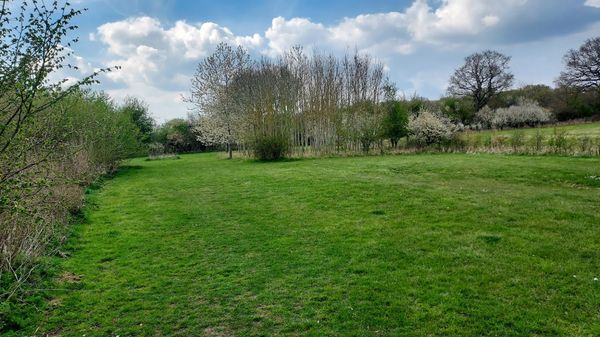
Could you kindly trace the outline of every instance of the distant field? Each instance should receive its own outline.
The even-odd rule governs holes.
[[[577,138],[588,137],[593,138],[600,137],[600,122],[596,122],[592,123],[585,123],[568,125],[548,126],[537,128],[502,130],[497,131],[495,130],[489,130],[477,132],[479,134],[501,135],[510,137],[518,130],[523,132],[525,137],[531,137],[536,134],[539,130],[544,136],[548,137],[554,134],[555,131],[565,131],[567,137]]]
[[[149,161],[133,160],[114,178],[90,195],[86,223],[78,226],[69,246],[71,257],[62,261],[59,281],[50,295],[49,310],[28,334],[58,336],[511,336],[600,336],[600,260],[600,158],[580,158],[450,154],[389,156],[292,161],[272,163],[219,159],[216,154],[186,155],[177,160]],[[564,127],[574,134],[597,133],[600,123]]]

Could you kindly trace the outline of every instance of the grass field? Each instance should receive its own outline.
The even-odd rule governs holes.
[[[564,131],[566,136],[572,138],[580,138],[584,137],[595,138],[600,138],[600,122],[596,122],[592,123],[588,123],[572,124],[552,126],[546,126],[538,128],[532,128],[513,130],[515,129],[507,130],[489,130],[477,132],[478,134],[487,135],[485,134],[511,137],[515,132],[523,132],[523,134],[526,138],[530,138],[537,134],[538,130],[543,136],[549,137],[553,135],[555,131],[560,132]]]
[[[390,156],[289,161],[273,163],[220,159],[213,153],[159,161],[133,160],[115,177],[90,194],[86,223],[77,226],[68,247],[72,257],[60,261],[61,274],[36,334],[68,336],[416,336],[600,336],[600,282],[593,279],[600,276],[600,158],[584,158],[446,154]]]

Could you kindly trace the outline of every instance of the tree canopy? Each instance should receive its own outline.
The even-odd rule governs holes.
[[[448,92],[452,95],[463,97],[472,97],[475,111],[479,111],[483,107],[498,93],[511,87],[514,80],[514,75],[510,72],[509,67],[510,57],[495,51],[489,50],[472,54],[465,59],[465,63],[453,73],[449,82]]]

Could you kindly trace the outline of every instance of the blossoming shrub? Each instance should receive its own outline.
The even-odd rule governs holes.
[[[494,117],[494,110],[493,110],[486,105],[480,110],[475,114],[476,128],[474,129],[479,129],[484,128],[489,129],[492,125],[492,121]]]
[[[550,122],[552,117],[550,111],[540,106],[537,102],[530,100],[522,99],[516,105],[506,108],[497,109],[493,115],[490,123],[492,127],[497,128],[513,127],[515,128],[520,127],[535,126]],[[486,111],[485,114],[488,116]]]
[[[426,110],[422,110],[419,114],[410,118],[408,126],[410,136],[412,141],[418,145],[427,145],[440,144],[451,139],[454,132],[454,127],[448,119]]]

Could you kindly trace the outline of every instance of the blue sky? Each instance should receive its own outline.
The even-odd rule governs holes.
[[[384,62],[389,76],[406,95],[418,94],[433,99],[443,96],[449,76],[468,54],[485,49],[494,49],[512,56],[511,66],[516,78],[516,85],[542,83],[551,85],[562,68],[562,57],[568,49],[577,48],[585,39],[600,36],[600,0],[375,0],[367,1],[287,0],[254,1],[110,0],[76,0],[73,6],[89,8],[78,20],[81,41],[75,48],[75,62],[82,66],[82,74],[68,74],[75,77],[99,67],[120,65],[123,69],[103,77],[97,89],[105,90],[119,101],[128,95],[138,96],[147,102],[154,117],[161,121],[177,117],[185,117],[188,111],[180,96],[188,92],[190,78],[197,63],[221,41],[243,45],[254,55],[276,56],[294,44],[338,54],[355,49],[368,53]]]

